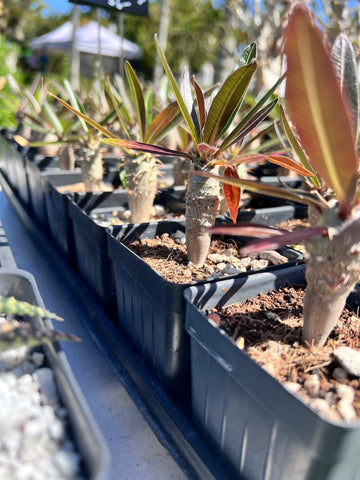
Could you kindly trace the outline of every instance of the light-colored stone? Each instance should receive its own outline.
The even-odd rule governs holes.
[[[357,418],[355,410],[352,405],[351,403],[344,399],[342,399],[338,402],[337,406],[337,410],[345,421],[350,423],[351,422],[355,421]]]
[[[356,377],[360,377],[360,352],[353,349],[349,347],[344,346],[339,348],[334,351],[334,356],[342,367],[346,370],[347,373],[351,375]]]
[[[353,403],[355,397],[355,393],[354,389],[351,386],[347,385],[341,384],[336,386],[337,393],[340,399],[344,400],[351,404]]]
[[[284,256],[280,254],[280,253],[274,250],[270,250],[268,251],[264,251],[259,253],[259,259],[263,259],[266,260],[272,264],[275,265],[286,263],[289,260]]]
[[[267,260],[263,259],[260,260],[256,259],[257,260],[252,260],[250,264],[250,269],[253,270],[261,269],[266,268],[269,264],[269,262]]]
[[[294,382],[286,382],[285,384],[284,382],[284,387],[289,391],[292,393],[297,393],[300,391],[301,387],[302,386],[298,383]]]
[[[308,377],[304,383],[304,387],[308,393],[311,397],[315,397],[318,396],[320,388],[320,379],[318,375],[314,374],[313,374]]]

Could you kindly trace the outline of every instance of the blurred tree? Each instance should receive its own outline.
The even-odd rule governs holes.
[[[32,0],[3,0],[0,12],[0,34],[5,35],[7,40],[22,43],[33,37],[41,34],[49,30],[49,17],[46,18],[41,14],[46,6],[41,0],[36,1]],[[64,17],[56,16],[51,18],[51,28],[55,28],[62,23]]]
[[[213,0],[195,0],[191,1],[175,0],[168,0],[170,14],[166,53],[167,59],[176,73],[184,62],[188,64],[192,72],[198,72],[204,62],[214,63],[217,47],[217,40],[223,18],[223,11],[215,6]],[[141,66],[146,77],[151,79],[155,62],[156,52],[154,41],[154,34],[159,32],[161,9],[161,0],[155,0],[149,3],[149,17],[140,17],[124,14],[124,30],[126,38],[140,45],[144,53]],[[108,11],[111,20],[117,24],[117,12]]]
[[[286,19],[286,15],[293,0],[220,0],[222,8],[225,13],[225,20],[219,39],[215,75],[215,81],[223,81],[230,68],[234,68],[239,52],[252,41],[256,41],[258,45],[258,59],[259,67],[256,79],[257,83],[256,90],[270,87],[280,75],[282,67],[281,54],[281,44],[282,32]],[[302,0],[309,5],[318,20],[334,39],[341,31],[345,32],[359,52],[359,46],[360,32],[359,28],[360,14],[360,3],[356,0]]]

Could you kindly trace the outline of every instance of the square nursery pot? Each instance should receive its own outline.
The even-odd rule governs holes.
[[[113,321],[117,321],[116,296],[112,263],[108,254],[108,249],[107,230],[112,231],[112,226],[105,227],[96,222],[91,215],[112,213],[114,211],[127,208],[128,199],[126,190],[117,190],[110,192],[106,192],[98,194],[76,194],[68,204],[69,215],[72,222],[77,271],[90,287],[107,314]]]
[[[45,366],[51,368],[54,374],[55,382],[62,406],[67,410],[67,431],[68,437],[74,444],[81,457],[81,478],[88,480],[108,480],[109,454],[103,439],[74,378],[66,357],[57,342],[53,344],[45,344],[37,350],[42,352],[45,356]],[[0,296],[5,297],[14,296],[17,300],[25,301],[44,308],[42,300],[33,276],[27,272],[14,268],[0,269]],[[38,327],[43,327],[45,323],[48,328],[52,328],[51,322],[47,320],[43,321],[39,316],[30,320]]]
[[[192,417],[195,424],[214,449],[234,471],[234,478],[250,480],[326,480],[358,479],[360,470],[360,421],[353,424],[337,423],[325,420],[291,393],[239,348],[226,333],[209,321],[203,311],[214,307],[218,308],[238,302],[243,302],[261,292],[265,293],[282,285],[294,283],[305,283],[305,264],[237,279],[190,287],[185,293],[186,305],[186,328],[191,338]],[[348,305],[356,310],[360,298],[358,292],[349,296]]]
[[[72,194],[70,193],[61,192],[57,187],[65,187],[81,181],[81,171],[64,171],[61,173],[48,173],[44,175],[45,184],[45,188],[44,192],[48,227],[51,237],[58,248],[72,267],[76,267],[76,257],[74,243],[74,239],[71,219],[68,210],[69,204]]]
[[[167,221],[162,221],[155,223],[133,224],[113,229],[112,233],[108,233],[108,241],[109,255],[113,263],[118,313],[118,322],[146,363],[171,395],[179,401],[188,401],[190,393],[190,340],[185,330],[185,301],[183,297],[183,291],[192,283],[182,284],[173,283],[165,279],[128,248],[123,242],[139,239],[154,238],[165,233],[181,238],[185,238],[185,222]],[[285,265],[296,263],[302,259],[302,255],[291,249],[285,248],[278,251],[288,258],[289,263],[278,266],[267,267],[271,269],[281,268]],[[251,272],[237,274],[248,276]]]
[[[48,232],[49,230],[48,220],[46,206],[45,194],[47,187],[47,182],[51,182],[55,185],[61,186],[81,181],[81,177],[79,171],[67,171],[56,168],[41,169],[38,165],[26,158],[25,163],[28,179],[30,206],[32,213],[41,227]]]
[[[113,225],[106,226],[106,216],[113,216],[116,212],[128,210],[128,199],[127,190],[119,190],[100,193],[75,194],[68,204],[68,210],[72,223],[72,227],[76,257],[76,265],[78,272],[94,292],[108,316],[117,323],[116,295],[112,261],[109,259],[107,232],[113,232]],[[164,206],[161,190],[155,199],[154,204]],[[105,226],[101,224],[101,216],[104,216]]]
[[[23,155],[18,150],[15,142],[12,143],[1,135],[0,136],[0,167],[10,185],[24,206],[28,207],[30,201],[28,183],[27,172],[25,168],[25,160]]]

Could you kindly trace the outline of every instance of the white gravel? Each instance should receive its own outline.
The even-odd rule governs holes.
[[[23,480],[82,480],[80,473],[80,456],[71,440],[67,437],[66,424],[67,420],[66,411],[61,403],[57,390],[52,370],[44,365],[44,355],[38,352],[29,354],[26,348],[11,350],[0,355],[0,479]]]

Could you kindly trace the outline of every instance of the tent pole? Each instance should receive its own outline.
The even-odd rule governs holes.
[[[71,70],[70,75],[71,81],[71,85],[74,90],[76,90],[79,88],[80,66],[80,53],[76,47],[76,32],[78,28],[79,24],[80,16],[80,9],[78,5],[74,5],[72,12],[72,22],[73,26],[71,46]]]
[[[97,11],[97,21],[98,25],[97,46],[97,53],[98,57],[97,62],[98,63],[96,72],[99,79],[102,78],[103,69],[102,67],[101,46],[101,10],[98,6]]]
[[[121,10],[119,13],[119,29],[120,43],[119,64],[119,73],[122,77],[124,74],[124,50],[123,46],[124,32],[124,24],[123,13]]]

